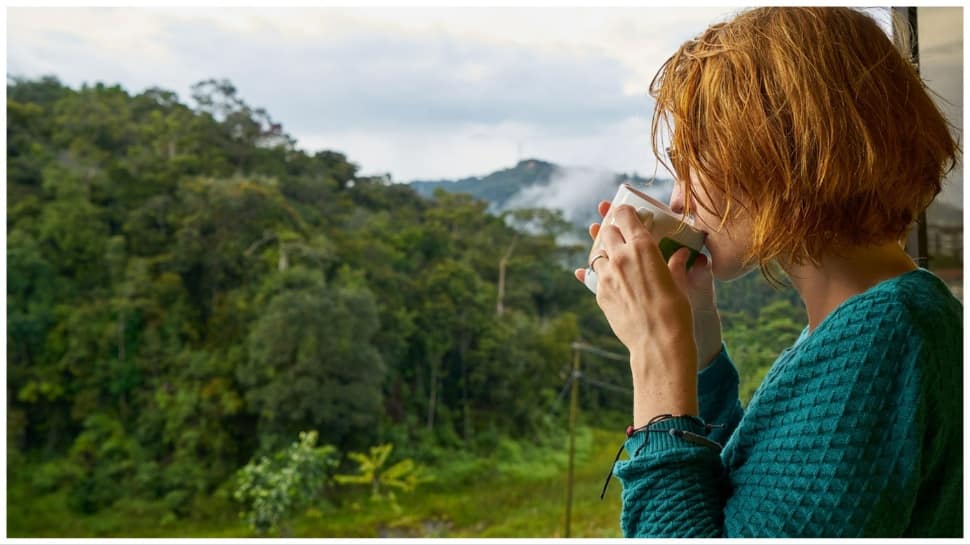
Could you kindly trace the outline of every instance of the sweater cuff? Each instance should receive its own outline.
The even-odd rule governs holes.
[[[739,375],[730,358],[726,349],[726,345],[722,340],[721,350],[715,357],[708,366],[698,372],[697,378],[698,382],[698,392],[701,397],[706,393],[715,391],[723,387],[724,383],[739,382]]]
[[[649,430],[664,430],[664,434],[656,431],[643,431],[636,433],[631,437],[627,439],[624,445],[630,460],[637,456],[643,456],[668,450],[672,448],[685,447],[697,447],[697,446],[669,434],[666,430],[675,429],[692,432],[702,436],[706,436],[706,429],[693,418],[683,417],[675,417],[657,423],[650,426]]]

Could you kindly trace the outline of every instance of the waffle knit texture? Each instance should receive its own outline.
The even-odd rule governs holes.
[[[626,537],[963,537],[962,370],[963,307],[938,277],[921,268],[882,282],[844,301],[809,335],[807,326],[797,341],[777,358],[745,410],[738,398],[739,375],[724,345],[715,360],[698,374],[700,417],[709,424],[725,424],[705,436],[725,446],[720,453],[663,433],[637,433],[625,441],[629,459],[615,463],[615,473],[623,484],[621,526]],[[688,418],[676,418],[657,423],[652,429],[682,429],[705,435],[704,428]]]

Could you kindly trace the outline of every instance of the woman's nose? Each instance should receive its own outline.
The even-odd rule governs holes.
[[[674,213],[679,214],[683,213],[684,206],[683,193],[681,189],[681,184],[675,181],[669,203],[670,208]]]

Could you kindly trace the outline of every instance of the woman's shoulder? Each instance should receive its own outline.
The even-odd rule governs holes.
[[[962,335],[962,305],[940,278],[925,268],[918,268],[880,283],[868,290],[844,302],[841,315],[835,317],[833,330],[838,330],[838,324],[850,321],[861,321],[884,330],[906,330],[931,340],[941,334],[951,334],[955,331]]]
[[[884,281],[861,293],[849,298],[838,307],[809,335],[798,344],[802,352],[844,350],[850,346],[856,351],[886,353],[943,352],[947,354],[962,348],[963,308],[943,281],[927,269],[919,268]]]
[[[909,315],[919,322],[927,321],[932,322],[939,319],[960,318],[960,325],[962,330],[962,320],[963,306],[961,301],[957,299],[943,280],[930,271],[924,268],[919,268],[888,281],[882,291],[888,292],[896,300],[905,306]]]
[[[962,304],[952,293],[943,281],[930,271],[924,268],[918,268],[881,282],[861,293],[848,298],[828,315],[813,333],[819,333],[822,337],[840,334],[847,323],[858,323],[883,324],[901,320],[900,326],[909,325],[917,325],[926,321],[932,322],[956,318],[962,318]]]
[[[792,347],[784,351],[773,365],[750,403],[750,407],[771,406],[797,395],[806,396],[831,396],[835,391],[865,393],[872,396],[907,397],[928,386],[948,382],[934,396],[963,383],[952,376],[962,366],[962,307],[941,281],[929,272],[921,269],[890,279],[848,299],[835,309],[810,334],[805,330]]]

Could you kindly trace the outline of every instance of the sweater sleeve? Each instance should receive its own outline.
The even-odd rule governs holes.
[[[908,523],[918,485],[921,438],[925,415],[919,414],[918,335],[896,316],[883,316],[876,332],[849,328],[814,346],[805,357],[786,360],[785,367],[767,377],[759,396],[753,400],[728,449],[722,454],[661,432],[637,433],[624,444],[631,459],[617,463],[615,473],[623,484],[621,526],[627,537],[848,537],[901,535]],[[703,435],[703,427],[689,419],[677,418],[658,423],[653,429],[682,429]]]
[[[723,427],[713,429],[708,437],[717,442],[724,445],[735,430],[744,413],[739,398],[739,374],[728,353],[726,346],[722,341],[721,351],[707,367],[698,373],[698,393],[700,416],[706,423],[722,425]]]

